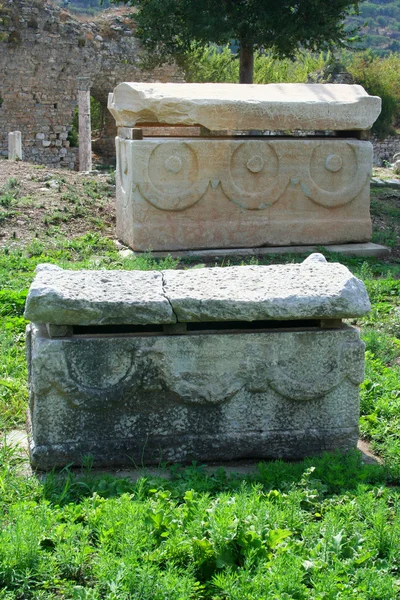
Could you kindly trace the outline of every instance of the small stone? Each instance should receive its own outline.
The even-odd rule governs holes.
[[[306,266],[313,263],[327,263],[327,261],[324,255],[320,253],[313,253],[305,259],[301,265]]]
[[[124,249],[119,251],[119,256],[120,254],[121,258],[135,259],[136,257],[135,253],[130,249]]]
[[[62,271],[62,268],[58,267],[58,266],[51,263],[41,263],[36,266],[35,270],[36,274],[44,271]]]

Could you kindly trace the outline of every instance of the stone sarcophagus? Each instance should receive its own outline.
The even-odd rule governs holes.
[[[312,255],[300,265],[235,267],[156,272],[120,271],[67,271],[46,265],[41,266],[28,295],[25,317],[31,320],[27,336],[30,396],[29,414],[32,464],[41,469],[81,462],[83,456],[92,455],[95,465],[152,464],[162,461],[222,461],[243,458],[299,458],[326,450],[354,448],[358,440],[359,386],[364,376],[364,345],[356,328],[344,324],[341,319],[363,315],[371,308],[364,285],[340,264],[328,264],[321,255]]]
[[[162,84],[122,83],[109,96],[109,108],[117,121],[117,234],[122,241],[138,251],[226,248],[365,242],[371,240],[371,222],[369,210],[369,181],[372,169],[372,144],[361,139],[380,113],[380,98],[368,96],[361,86],[334,84],[284,84],[254,85],[217,84]],[[280,135],[264,135],[277,130]]]

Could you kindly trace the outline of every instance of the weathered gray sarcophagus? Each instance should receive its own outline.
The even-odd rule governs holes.
[[[354,448],[358,439],[359,387],[364,375],[364,346],[356,329],[343,323],[342,318],[359,317],[371,309],[364,285],[340,264],[328,264],[322,255],[315,254],[299,265],[207,268],[184,271],[66,271],[50,265],[40,266],[27,298],[26,317],[32,321],[27,334],[30,393],[31,462],[42,470],[71,463],[80,464],[84,455],[92,455],[95,465],[151,464],[161,461],[222,461],[243,458],[299,458],[326,450]]]

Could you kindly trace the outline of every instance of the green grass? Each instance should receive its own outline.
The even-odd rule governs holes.
[[[229,475],[222,467],[211,472],[198,463],[187,467],[161,465],[156,473],[145,472],[135,481],[92,471],[90,456],[84,468],[77,472],[68,468],[41,478],[21,474],[21,457],[6,444],[0,449],[0,600],[181,600],[330,599],[393,600],[400,597],[400,360],[400,290],[399,263],[329,256],[329,260],[344,262],[365,281],[373,306],[371,313],[353,323],[360,327],[367,348],[366,379],[361,388],[361,433],[385,460],[385,465],[363,465],[359,453],[329,454],[296,463],[275,462],[261,463],[250,476]],[[135,259],[121,259],[113,242],[95,233],[72,239],[56,237],[45,242],[36,240],[22,250],[3,249],[0,254],[0,431],[23,425],[27,401],[27,377],[24,352],[24,300],[38,262],[53,262],[65,268],[162,269],[178,266],[172,258],[157,260],[149,254]],[[262,263],[300,261],[305,257],[265,257]],[[184,268],[197,266],[194,261],[185,261]],[[218,261],[225,266],[239,261]]]
[[[5,446],[0,455],[0,486],[3,492],[0,500],[4,513],[0,535],[0,598],[15,599],[46,598],[125,599],[251,599],[364,598],[380,600],[396,598],[400,590],[397,572],[400,550],[398,539],[400,531],[398,490],[384,487],[384,469],[363,465],[357,453],[329,455],[295,464],[279,462],[260,463],[253,475],[228,477],[222,468],[210,475],[201,465],[164,469],[170,480],[157,475],[140,477],[136,482],[93,474],[88,466],[79,476],[66,469],[59,475],[51,474],[44,482],[15,475],[18,460],[14,452]]]
[[[18,182],[16,178],[10,178],[7,184],[0,188],[0,225],[7,219],[11,217],[15,214],[15,208],[19,194],[19,186]]]

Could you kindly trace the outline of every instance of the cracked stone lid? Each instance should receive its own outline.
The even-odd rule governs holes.
[[[201,125],[211,130],[284,130],[288,129],[305,130],[361,130],[371,128],[381,111],[381,98],[369,95],[360,85],[336,84],[302,84],[296,83],[259,85],[245,84],[194,83],[190,84],[170,83],[125,83],[119,84],[109,96],[108,107],[115,118],[118,126],[125,127],[133,127],[141,123],[159,123],[177,125]]]
[[[234,321],[317,319],[331,319],[357,317],[366,314],[371,308],[364,284],[350,273],[346,267],[337,263],[328,263],[321,254],[313,254],[300,264],[265,266],[247,266],[220,268],[206,268],[178,271],[149,272],[141,271],[70,271],[47,265],[40,266],[27,298],[25,317],[33,322],[60,325],[160,324],[180,322]]]
[[[25,318],[37,323],[48,323],[58,325],[82,325],[165,324],[177,322],[171,306],[163,291],[163,278],[160,272],[154,271],[64,270],[52,265],[39,265],[37,274],[30,288],[26,303]]]

